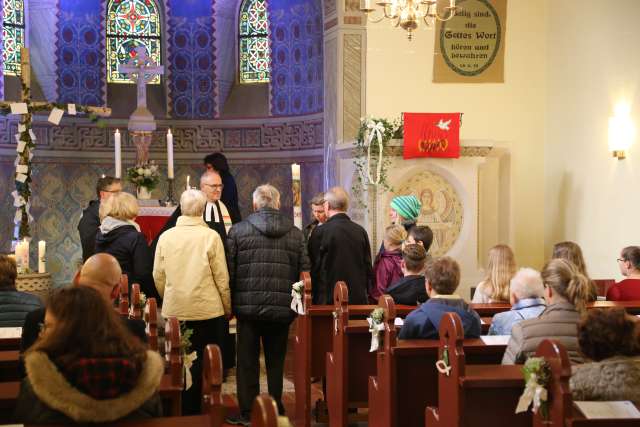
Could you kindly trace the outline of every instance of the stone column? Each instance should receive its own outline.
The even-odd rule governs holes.
[[[360,123],[360,118],[365,115],[365,94],[366,16],[359,11],[359,0],[324,0],[324,109],[324,184],[326,188],[351,181],[351,177],[340,177],[337,165],[336,149],[338,144],[350,143],[356,138]]]

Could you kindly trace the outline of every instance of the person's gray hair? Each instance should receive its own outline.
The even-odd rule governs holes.
[[[329,209],[334,211],[345,212],[348,210],[349,202],[349,197],[346,191],[341,187],[332,187],[325,193],[324,197],[325,201],[328,205]]]
[[[323,205],[325,200],[324,198],[324,194],[323,192],[319,192],[321,193],[317,193],[310,201],[309,204],[311,205],[320,206],[318,205]]]
[[[269,184],[265,184],[257,187],[254,191],[252,197],[254,206],[256,210],[265,208],[280,209],[280,193],[276,188]]]
[[[534,269],[530,268],[521,268],[514,275],[510,282],[510,291],[519,299],[543,297],[544,293],[544,287],[540,273]]]
[[[217,176],[221,178],[219,179],[222,179],[221,175],[218,171],[214,170],[208,170],[200,176],[200,183],[202,183],[202,181],[212,176]]]
[[[205,194],[199,190],[194,189],[190,189],[183,192],[180,198],[180,206],[182,215],[186,216],[197,217],[202,216],[204,211],[205,206],[207,201]]]

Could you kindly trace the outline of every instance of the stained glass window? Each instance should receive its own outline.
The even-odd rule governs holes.
[[[269,82],[270,76],[269,66],[270,62],[267,9],[265,0],[244,0],[240,9],[239,26],[239,47],[240,69],[240,83],[258,83]]]
[[[2,31],[3,45],[3,69],[5,75],[20,75],[20,60],[21,62],[20,48],[25,45],[24,0],[4,0],[3,11],[3,27]]]
[[[107,74],[109,83],[132,83],[131,79],[118,71],[118,65],[127,63],[133,59],[135,64],[136,47],[144,45],[148,57],[157,64],[161,64],[161,47],[160,16],[158,8],[154,0],[110,0],[107,7]],[[153,84],[160,84],[160,76],[156,76],[148,83]]]

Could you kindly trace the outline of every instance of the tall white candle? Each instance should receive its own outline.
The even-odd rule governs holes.
[[[173,147],[173,136],[170,129],[168,129],[167,136],[167,156],[168,178],[173,180],[174,176],[174,170]]]
[[[30,261],[29,259],[30,245],[29,241],[25,238],[22,243],[23,247],[23,251],[22,253],[23,257],[22,264],[25,271],[29,270],[29,265]]]
[[[300,179],[301,175],[300,170],[300,165],[295,163],[291,165],[292,173],[292,180],[293,202],[293,215],[294,225],[300,229],[302,229],[302,217],[301,194],[301,186]]]
[[[190,177],[191,176],[187,175],[186,182],[186,190],[189,190],[190,188],[190,184],[189,186],[190,181]]]
[[[116,129],[114,136],[115,156],[115,178],[121,178],[121,136],[119,129]]]
[[[38,273],[42,273],[41,274],[46,272],[46,242],[42,240],[38,242]]]
[[[23,260],[22,249],[22,242],[18,241],[15,246],[15,251],[14,260],[16,263],[17,269],[19,274],[23,272],[22,265]]]
[[[300,180],[300,165],[295,163],[291,165],[292,173],[292,179],[296,180]]]

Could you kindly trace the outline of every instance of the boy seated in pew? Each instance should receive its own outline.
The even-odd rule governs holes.
[[[429,226],[413,226],[408,230],[408,234],[407,238],[404,243],[404,245],[417,244],[423,247],[427,253],[426,258],[427,263],[431,262],[433,259],[429,252],[430,247],[433,241],[433,233]]]
[[[391,296],[396,304],[403,305],[418,305],[426,301],[428,297],[426,293],[424,271],[427,259],[427,252],[421,245],[415,244],[410,244],[405,246],[402,252],[402,258],[401,267],[404,277],[389,286],[385,293]]]
[[[570,384],[574,400],[588,400],[611,401],[632,400],[636,405],[640,404],[640,325],[634,316],[628,315],[623,308],[611,308],[609,309],[589,309],[578,325],[578,340],[580,351],[587,359],[587,363],[574,366]]]
[[[516,272],[510,283],[510,302],[512,306],[511,310],[494,315],[488,334],[491,335],[510,335],[513,325],[523,320],[534,318],[538,317],[546,307],[544,297],[544,288],[541,277],[539,272],[530,268],[522,268]]]
[[[460,268],[457,262],[449,257],[441,257],[428,264],[426,270],[425,284],[427,293],[430,299],[408,315],[399,333],[398,338],[403,339],[438,339],[440,321],[445,312],[454,312],[460,316],[464,330],[465,338],[479,338],[481,331],[481,321],[479,315],[459,296],[454,294],[460,282]]]

